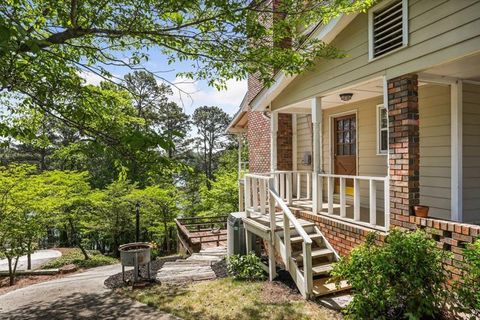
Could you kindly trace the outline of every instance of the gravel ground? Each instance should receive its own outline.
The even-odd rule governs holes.
[[[227,266],[227,264],[226,259],[222,259],[221,261],[215,263],[211,266],[217,278],[224,278],[228,277]]]
[[[170,262],[178,260],[183,258],[182,256],[176,255],[175,256],[161,257],[151,262],[151,275],[153,279],[157,271],[162,267],[165,262]],[[121,272],[107,278],[104,283],[107,288],[112,289],[128,286],[129,285],[123,282],[122,274]],[[140,276],[147,278],[147,271],[146,267],[140,267]],[[125,279],[132,279],[133,274],[133,270],[129,270],[125,272]]]

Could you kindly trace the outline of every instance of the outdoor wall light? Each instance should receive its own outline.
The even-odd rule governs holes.
[[[350,101],[353,95],[353,93],[341,93],[343,94],[339,94],[339,96],[341,100],[347,102],[345,101]]]

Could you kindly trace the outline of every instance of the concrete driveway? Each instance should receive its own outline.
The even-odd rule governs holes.
[[[51,260],[59,257],[62,255],[60,251],[51,249],[46,250],[38,250],[34,252],[31,256],[32,265],[32,269],[36,269],[40,267],[47,262]],[[27,270],[27,256],[21,256],[18,263],[17,270]],[[0,271],[8,271],[8,263],[7,259],[0,259]]]
[[[157,319],[161,320],[168,319],[179,319],[173,316],[163,313],[145,305],[114,293],[103,285],[106,278],[121,271],[121,265],[115,265],[92,268],[87,271],[70,275],[63,278],[37,284],[19,289],[0,296],[0,319],[91,319]]]

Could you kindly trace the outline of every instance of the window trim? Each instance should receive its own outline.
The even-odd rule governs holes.
[[[408,45],[408,0],[402,0],[402,42],[403,42],[402,46],[391,51],[381,54],[380,56],[374,57],[373,38],[373,14],[387,6],[395,0],[385,0],[378,4],[368,10],[368,45],[369,53],[368,51],[369,58],[369,62],[382,58],[394,53],[407,47]]]
[[[387,149],[383,150],[381,150],[381,132],[386,130],[387,134],[387,144],[388,144],[388,130],[389,130],[388,123],[388,112],[387,115],[387,127],[385,128],[381,128],[381,110],[385,108],[384,104],[378,104],[376,110],[376,142],[377,146],[376,147],[376,154],[380,156],[384,156],[388,155],[388,145],[387,146]]]

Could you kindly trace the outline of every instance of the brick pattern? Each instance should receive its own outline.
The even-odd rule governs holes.
[[[425,231],[429,237],[437,241],[438,247],[452,253],[452,258],[444,261],[444,266],[452,280],[458,280],[462,272],[463,250],[467,245],[474,242],[480,235],[480,226],[476,225],[426,218],[422,218],[414,216],[408,217],[409,227],[399,227],[405,230],[413,230],[420,229]],[[311,212],[298,209],[292,210],[297,217],[314,222],[320,229],[330,243],[340,255],[346,255],[356,246],[364,241],[367,235],[371,230],[357,226],[344,223],[324,216],[312,214]],[[386,235],[380,232],[377,237],[378,241],[384,241]]]
[[[418,82],[417,75],[410,74],[389,80],[388,87],[389,142],[390,156],[390,178],[391,224],[396,226],[411,227],[409,220],[409,216],[413,206],[419,204],[419,123],[418,100]]]
[[[277,146],[277,170],[293,170],[293,135],[292,114],[283,114],[281,112],[278,116]]]
[[[249,154],[249,171],[253,173],[265,173],[270,172],[270,123],[270,119],[261,112],[256,112],[248,111],[248,128],[247,135]]]

